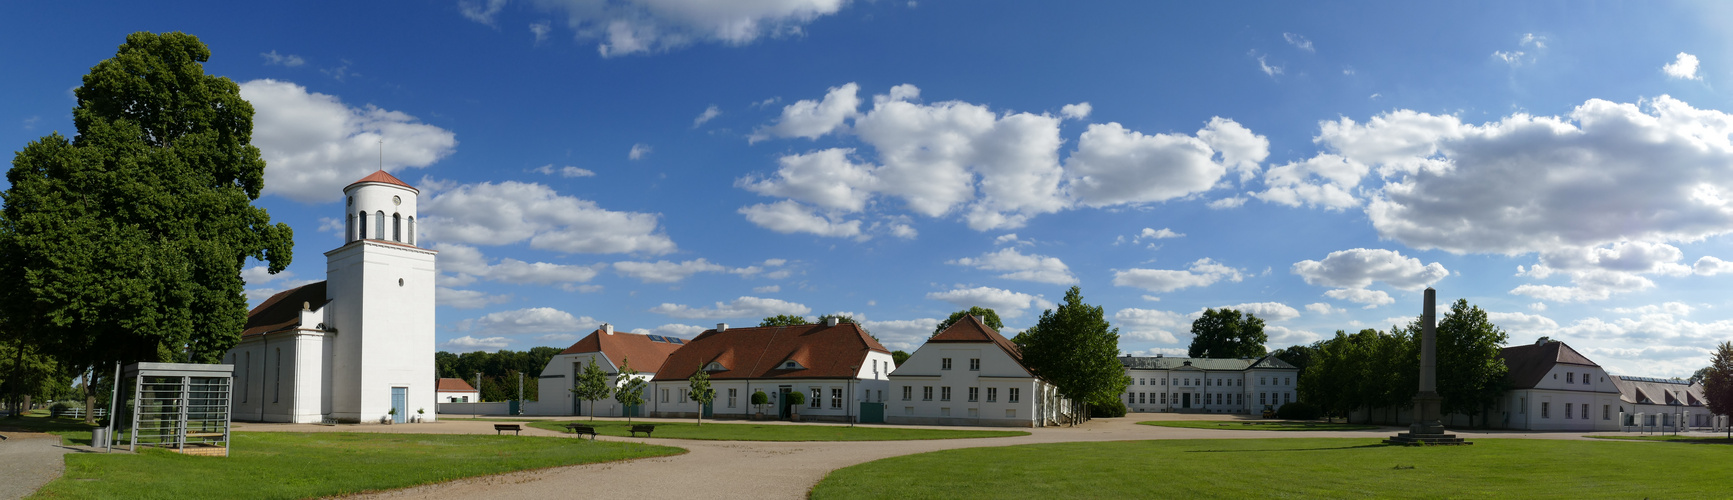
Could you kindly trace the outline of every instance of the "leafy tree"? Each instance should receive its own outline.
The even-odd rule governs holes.
[[[1690,383],[1699,383],[1704,380],[1712,368],[1713,367],[1703,367],[1695,371],[1686,381]]]
[[[980,316],[984,318],[984,323],[995,330],[1002,330],[1004,327],[999,316],[993,309],[976,306],[969,307],[969,309],[952,313],[948,318],[938,324],[933,331],[933,335],[936,335],[952,325],[966,316]]]
[[[1195,358],[1256,358],[1266,355],[1264,344],[1269,340],[1264,331],[1264,321],[1251,314],[1242,315],[1239,310],[1225,309],[1208,309],[1194,322],[1191,331],[1195,336],[1188,350],[1188,356]]]
[[[897,350],[891,353],[895,365],[899,367],[912,355],[905,351]]]
[[[240,272],[248,257],[265,262],[270,273],[280,272],[292,261],[292,229],[283,223],[272,224],[266,211],[251,204],[263,190],[265,163],[251,141],[253,107],[240,96],[238,85],[229,79],[203,74],[211,50],[194,36],[181,33],[155,34],[142,32],[129,35],[114,57],[95,64],[77,89],[73,120],[78,134],[70,140],[56,132],[30,143],[15,155],[0,217],[0,251],[1,313],[12,327],[28,332],[28,341],[67,365],[109,373],[114,362],[155,361],[215,362],[239,340],[248,309]]]
[[[1706,404],[1713,415],[1733,415],[1733,342],[1723,342],[1717,346],[1715,353],[1712,356],[1710,365],[1702,380]],[[1729,428],[1728,438],[1733,438],[1733,427]]]
[[[590,420],[594,421],[595,411],[595,402],[608,397],[612,391],[612,387],[608,384],[606,372],[600,368],[593,357],[580,373],[576,374],[574,387],[570,390],[578,399],[592,402]]]
[[[6,376],[0,380],[0,395],[4,395],[5,408],[9,409],[9,417],[19,417],[33,399],[41,398],[46,399],[62,395],[67,392],[70,376],[62,376],[63,369],[55,359],[42,353],[34,346],[19,339],[11,341],[0,340],[0,373]]]
[[[761,327],[784,326],[797,326],[810,324],[803,316],[793,315],[777,315],[775,316],[765,317],[758,326]]]
[[[541,346],[524,351],[501,350],[494,352],[477,351],[458,355],[443,351],[435,353],[435,365],[438,376],[446,378],[460,378],[474,383],[476,373],[482,373],[482,380],[478,389],[485,400],[498,401],[517,398],[519,381],[518,373],[531,374],[523,379],[525,399],[534,401],[539,399],[539,378],[532,374],[540,374],[552,358],[561,351],[557,348]]]
[[[1440,414],[1461,413],[1469,415],[1471,428],[1474,417],[1485,413],[1509,387],[1508,369],[1499,357],[1501,347],[1508,339],[1507,333],[1490,322],[1486,312],[1477,306],[1470,306],[1466,300],[1458,299],[1438,322],[1436,343],[1437,349],[1437,391],[1441,397]]]
[[[628,417],[628,422],[631,423],[631,408],[645,403],[644,392],[646,384],[644,380],[634,376],[639,373],[629,367],[629,358],[624,358],[616,382],[618,386],[614,394],[614,399],[622,405],[622,410]]]
[[[1298,375],[1303,377],[1307,369],[1310,367],[1312,358],[1316,353],[1317,343],[1310,345],[1296,345],[1274,351],[1269,354],[1269,355],[1286,362],[1294,366],[1299,370]]]
[[[750,397],[750,401],[760,413],[763,411],[763,405],[770,403],[767,394],[762,391],[755,391]]]
[[[1102,307],[1084,304],[1079,286],[1068,290],[1063,301],[1057,308],[1044,311],[1035,327],[1018,336],[1018,347],[1022,353],[1024,362],[1040,376],[1054,384],[1059,393],[1083,408],[1073,415],[1087,415],[1088,405],[1117,399],[1131,381],[1118,359],[1118,331],[1105,320]]]
[[[703,407],[715,399],[715,390],[711,385],[707,371],[706,372],[701,365],[689,379],[690,392],[689,397],[698,403],[699,408],[697,425],[701,426],[702,420]]]

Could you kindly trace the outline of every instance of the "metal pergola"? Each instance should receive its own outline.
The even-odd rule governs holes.
[[[219,456],[227,456],[229,447],[233,365],[217,364],[155,363],[138,363],[126,367],[124,373],[125,404],[120,408],[125,414],[116,422],[130,422],[130,428],[116,434],[127,436],[129,449],[135,451],[139,445],[158,447],[185,454]]]

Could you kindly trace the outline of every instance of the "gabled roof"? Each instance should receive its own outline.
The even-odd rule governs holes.
[[[1270,369],[1296,369],[1298,368],[1278,358],[1267,356],[1260,358],[1195,358],[1173,357],[1143,357],[1123,356],[1118,359],[1127,369],[1160,370],[1168,370],[1189,368],[1211,371],[1241,371],[1253,368]]]
[[[1600,366],[1562,342],[1553,340],[1538,343],[1506,347],[1501,350],[1500,357],[1509,369],[1508,375],[1515,389],[1535,388],[1557,364],[1566,364],[1593,367]]]
[[[957,321],[942,331],[930,338],[927,342],[947,343],[992,343],[996,344],[1021,364],[1022,360],[1020,351],[1016,345],[976,317],[972,315],[964,315],[962,319]]]
[[[317,325],[300,325],[300,314],[306,304],[316,311],[328,302],[325,281],[320,281],[277,293],[259,304],[250,311],[242,333],[243,338],[298,327],[312,327]]]
[[[438,381],[436,392],[479,392],[465,380],[460,378],[440,378]]]
[[[1679,380],[1631,376],[1612,376],[1612,381],[1619,390],[1621,400],[1627,403],[1642,404],[1701,406],[1705,400],[1701,385]]]
[[[382,170],[379,170],[345,187],[345,192],[350,187],[360,184],[373,182],[396,185],[406,188],[419,193],[417,189],[401,180]]]
[[[641,373],[656,373],[663,365],[668,356],[682,346],[681,340],[676,338],[671,342],[668,337],[621,332],[609,332],[603,329],[598,329],[558,354],[568,354],[600,352],[606,355],[608,360],[618,365],[624,363],[634,370]]]
[[[789,326],[734,328],[721,331],[707,330],[673,353],[656,373],[655,380],[682,380],[688,378],[700,367],[716,361],[728,370],[708,373],[712,379],[773,379],[854,378],[865,363],[868,352],[890,353],[856,324],[842,323],[835,326],[820,324]],[[805,369],[781,370],[781,362],[793,360]]]

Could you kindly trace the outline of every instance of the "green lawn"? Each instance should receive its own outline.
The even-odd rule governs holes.
[[[1725,498],[1729,494],[1725,465],[1733,456],[1733,446],[1663,446],[1631,442],[1498,439],[1477,439],[1472,446],[1408,447],[1381,445],[1379,439],[1312,439],[1165,440],[1050,444],[951,450],[884,459],[834,471],[813,488],[811,498],[1226,498]]]
[[[189,456],[154,449],[135,454],[66,454],[66,473],[37,492],[34,498],[307,498],[385,490],[512,471],[685,453],[679,448],[631,443],[528,436],[241,432],[234,434],[230,458]]]
[[[1595,435],[1586,437],[1598,439],[1625,440],[1657,441],[1691,443],[1700,444],[1733,444],[1733,439],[1723,436],[1714,437],[1692,436],[1660,435]]]
[[[1019,436],[1028,435],[1026,431],[996,431],[863,427],[851,427],[839,424],[776,425],[721,423],[705,423],[700,426],[690,422],[676,423],[657,421],[653,437],[661,438],[708,440],[769,441],[863,441],[947,439]],[[594,420],[571,421],[538,421],[528,423],[534,427],[563,432],[567,423],[592,424],[600,435],[629,436],[627,421]]]
[[[1234,430],[1289,431],[1341,431],[1378,429],[1377,425],[1305,421],[1239,421],[1196,420],[1192,421],[1153,421],[1137,422],[1141,425],[1182,428]]]
[[[0,418],[0,431],[20,431],[48,433],[60,436],[63,444],[72,444],[89,445],[92,437],[91,429],[96,427],[84,424],[83,419],[61,418],[52,418],[43,410],[42,412],[29,412],[18,418]]]

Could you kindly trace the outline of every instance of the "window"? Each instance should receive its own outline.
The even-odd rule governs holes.
[[[1580,410],[1581,410],[1580,414],[1582,419],[1590,419],[1589,412],[1589,405],[1585,403],[1586,404],[1581,404]]]
[[[1167,402],[1167,393],[1163,392],[1160,396],[1160,403],[1162,404],[1166,404]]]
[[[1135,397],[1132,402],[1135,404],[1144,404],[1145,396],[1146,398],[1146,393],[1134,393]]]
[[[878,389],[877,394],[877,398],[878,402],[883,402],[883,391]]]
[[[1610,405],[1603,405],[1603,420],[1610,420]]]
[[[1260,381],[1259,384],[1262,385],[1268,385],[1267,382],[1267,378],[1263,377],[1260,377]]]
[[[1566,384],[1575,384],[1575,372],[1566,372]]]
[[[1183,384],[1181,385],[1191,385],[1190,379],[1189,378],[1185,378],[1182,380]]]
[[[661,392],[660,402],[669,402],[669,389],[663,388]]]
[[[1518,412],[1519,414],[1526,413],[1526,398],[1519,398],[1519,405]]]
[[[356,239],[365,239],[368,235],[367,216],[365,213],[359,213],[358,216],[359,223],[358,230],[356,234]]]
[[[941,389],[941,401],[951,401],[951,387],[947,386],[943,386]]]
[[[1259,394],[1259,404],[1264,405],[1268,404],[1266,400],[1267,393],[1261,392]]]
[[[385,217],[383,211],[377,211],[375,215],[375,235],[374,239],[381,240],[385,240]]]
[[[1541,402],[1541,418],[1550,418],[1550,402]]]
[[[1585,385],[1591,385],[1591,377],[1589,373],[1584,373],[1582,379],[1582,383]]]
[[[1285,392],[1283,394],[1282,392],[1283,399],[1282,397],[1283,401],[1284,404],[1290,402],[1291,402],[1292,394],[1293,393],[1289,393]]]
[[[970,358],[970,371],[980,371],[980,358]]]
[[[1224,396],[1220,393],[1216,393],[1214,397],[1215,404],[1222,404],[1222,396]]]
[[[1291,386],[1292,384],[1292,378],[1290,377],[1286,377],[1285,376],[1283,385]]]
[[[841,409],[843,406],[843,388],[832,388],[831,409]]]
[[[355,223],[356,217],[352,214],[348,214],[345,227],[345,242],[355,241]]]
[[[732,408],[736,407],[738,390],[737,388],[729,388],[728,391],[727,403],[727,407]]]
[[[1244,406],[1243,405],[1245,404],[1244,399],[1245,394],[1241,393],[1242,394],[1238,394],[1235,398],[1238,402],[1236,404]]]
[[[1139,379],[1136,379],[1136,385],[1145,385],[1145,379],[1141,378],[1137,378]]]
[[[1167,385],[1167,377],[1166,379],[1165,377],[1161,379],[1161,385],[1163,385],[1163,386]]]
[[[933,401],[933,388],[930,386],[923,386],[923,401]]]
[[[392,226],[393,235],[392,239],[395,241],[402,242],[402,218],[400,213],[394,213],[392,216],[393,228]]]
[[[997,388],[988,387],[987,391],[986,402],[997,402]]]
[[[1008,402],[1013,403],[1018,403],[1020,400],[1020,388],[1013,387],[1008,389]]]
[[[1224,382],[1225,379],[1217,379],[1215,385],[1219,387],[1219,386],[1223,386]]]
[[[912,401],[912,386],[903,386],[902,389],[903,389],[902,400],[905,401]]]
[[[783,368],[786,369],[797,369],[800,365],[796,362],[791,360],[784,363]]]
[[[977,402],[979,399],[979,387],[968,387],[968,402]]]
[[[273,403],[278,403],[280,399],[281,365],[282,363],[281,348],[275,349],[276,358],[273,393]]]
[[[686,388],[679,389],[680,395],[679,402],[684,403],[688,402],[690,389]]]
[[[941,363],[941,370],[950,370],[952,365],[951,358],[942,358]]]
[[[1567,403],[1563,405],[1565,411],[1564,416],[1565,419],[1572,419],[1572,405]]]
[[[809,408],[814,409],[818,409],[822,408],[823,395],[821,388],[814,387],[810,389]]]

